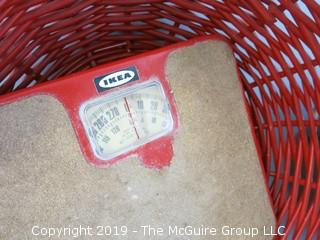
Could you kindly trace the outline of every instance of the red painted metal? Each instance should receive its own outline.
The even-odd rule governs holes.
[[[26,88],[6,95],[0,96],[0,106],[6,104],[33,96],[38,95],[47,95],[52,96],[61,102],[65,108],[71,120],[74,129],[78,138],[82,151],[88,162],[102,167],[106,167],[130,156],[134,155],[139,157],[146,166],[158,168],[169,165],[173,154],[172,143],[174,134],[178,126],[178,115],[171,89],[165,75],[165,67],[168,55],[174,49],[192,44],[200,40],[196,40],[183,43],[176,46],[173,45],[163,49],[156,50],[123,60],[107,64],[88,70],[66,76],[58,80],[37,85],[32,88]],[[121,90],[150,80],[151,79],[157,79],[161,84],[169,103],[173,119],[173,130],[168,134],[107,161],[100,159],[94,153],[91,147],[84,127],[80,118],[80,109],[82,104],[90,100],[109,95]],[[94,79],[110,73],[117,72],[132,66],[136,67],[140,79],[99,93],[94,83]]]
[[[81,1],[76,0],[56,1],[34,0],[27,1],[3,0],[0,5],[0,93],[3,94],[99,65],[103,63],[130,56],[201,35],[221,35],[230,43],[234,51],[247,104],[259,144],[257,146],[263,160],[265,173],[273,199],[273,206],[279,222],[287,225],[287,230],[297,239],[304,235],[309,239],[320,239],[320,148],[319,144],[320,108],[320,51],[320,5],[318,1],[310,0],[232,0],[228,1],[200,0],[135,0],[117,1],[109,0],[99,1],[95,0]]]

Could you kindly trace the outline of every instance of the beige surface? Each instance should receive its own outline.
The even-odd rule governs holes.
[[[43,227],[70,227],[89,226],[94,228],[99,225],[126,225],[131,230],[141,230],[139,226],[148,225],[163,227],[166,234],[169,225],[188,226],[205,226],[216,227],[219,233],[222,225],[253,227],[269,226],[273,224],[273,217],[267,197],[239,88],[231,50],[222,42],[208,42],[178,51],[171,55],[167,65],[167,75],[174,92],[179,112],[181,125],[175,138],[174,149],[175,154],[171,166],[159,171],[146,168],[141,165],[138,159],[129,159],[106,169],[98,169],[87,164],[82,155],[73,131],[62,105],[51,97],[41,96],[34,97],[0,108],[0,197],[0,239],[48,239],[44,237],[31,237],[31,228],[35,225]],[[113,238],[118,239],[253,239],[250,237],[214,237],[210,236],[194,237],[143,237],[141,232]],[[85,237],[73,238],[69,236],[54,239],[111,239],[104,237]],[[261,233],[256,239],[270,239]]]

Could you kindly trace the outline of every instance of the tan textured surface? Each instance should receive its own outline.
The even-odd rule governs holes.
[[[34,97],[0,108],[0,197],[0,239],[48,239],[31,236],[31,228],[35,225],[43,227],[68,227],[108,225],[127,225],[132,231],[142,225],[150,225],[167,229],[168,225],[184,226],[188,225],[217,227],[219,232],[220,225],[255,227],[269,226],[273,224],[273,216],[268,201],[241,96],[230,50],[223,42],[208,42],[178,51],[171,55],[167,65],[167,74],[174,92],[180,116],[181,126],[176,136],[174,146],[175,156],[170,167],[158,171],[144,168],[137,159],[128,159],[107,169],[98,169],[87,164],[82,156],[72,128],[62,105],[52,98],[45,96]],[[248,237],[176,237],[172,236],[168,239],[252,239]],[[126,237],[114,237],[114,239],[167,239],[166,237],[143,237],[135,232]],[[50,239],[106,239],[106,237],[84,237],[74,238],[68,237]],[[257,239],[272,239],[261,235]]]

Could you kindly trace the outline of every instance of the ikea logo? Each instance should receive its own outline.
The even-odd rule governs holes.
[[[123,71],[120,71],[106,76],[100,80],[99,85],[100,87],[105,88],[112,88],[117,86],[122,85],[132,80],[135,75],[136,74],[132,71],[127,70]]]
[[[125,69],[105,75],[95,79],[95,84],[98,91],[99,92],[100,92],[116,87],[120,86],[132,81],[137,80],[139,79],[137,71],[135,67],[130,67],[126,69]]]

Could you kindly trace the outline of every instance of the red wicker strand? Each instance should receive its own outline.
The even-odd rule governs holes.
[[[320,2],[316,0],[186,0],[126,0],[90,0],[86,1],[74,0],[55,1],[37,0],[24,1],[16,0],[2,0],[0,6],[0,95],[104,63],[133,55],[197,36],[213,34],[222,36],[232,45],[251,118],[254,125],[259,144],[258,149],[263,161],[265,174],[268,180],[274,208],[279,224],[285,224],[287,233],[295,239],[320,239],[320,155],[319,134],[320,118]]]

